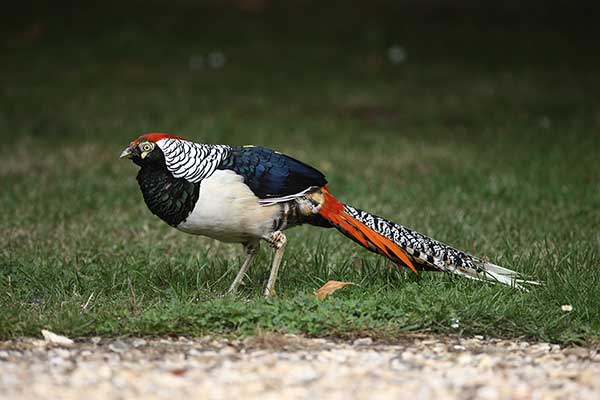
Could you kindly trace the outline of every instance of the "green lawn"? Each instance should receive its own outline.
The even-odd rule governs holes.
[[[254,13],[180,3],[164,11],[156,1],[142,8],[86,11],[75,9],[66,14],[21,14],[3,28],[3,61],[0,65],[0,338],[38,334],[42,327],[74,337],[183,334],[247,335],[263,331],[304,333],[315,336],[351,337],[368,334],[390,340],[406,331],[511,337],[566,343],[588,343],[600,339],[600,57],[595,48],[598,28],[588,24],[569,31],[560,22],[560,11],[509,25],[471,8],[450,16],[407,6],[383,13],[378,7],[327,9],[315,14],[295,6]],[[268,276],[271,250],[264,246],[238,297],[223,297],[242,260],[241,246],[229,245],[175,231],[150,214],[143,203],[132,163],[118,160],[119,151],[138,134],[150,131],[164,131],[209,143],[256,144],[274,148],[319,167],[328,177],[332,193],[343,200],[546,283],[528,292],[426,272],[417,277],[363,250],[333,230],[303,227],[288,232],[289,245],[277,286],[278,298],[265,301],[261,295]],[[311,293],[330,278],[357,283],[320,302]],[[388,62],[387,49],[397,43],[405,48],[406,60],[397,66]],[[221,52],[227,57],[223,69],[208,68],[206,53]],[[42,33],[24,35],[36,20]],[[563,303],[574,306],[570,314],[561,310]]]

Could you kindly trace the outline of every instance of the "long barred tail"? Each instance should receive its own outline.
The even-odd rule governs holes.
[[[516,272],[485,261],[446,245],[405,227],[340,202],[324,188],[323,192],[324,198],[319,214],[326,219],[342,233],[362,246],[371,251],[386,257],[396,264],[405,265],[416,273],[418,269],[433,269],[458,275],[471,279],[498,282],[523,290],[527,290],[522,284],[539,284],[538,282],[525,280]]]

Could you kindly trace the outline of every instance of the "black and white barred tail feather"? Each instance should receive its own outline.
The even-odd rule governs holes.
[[[458,275],[470,279],[497,282],[523,290],[528,290],[522,285],[540,283],[523,279],[519,273],[483,260],[449,246],[405,227],[369,213],[339,202],[327,192],[325,204],[330,203],[322,214],[341,232],[371,251],[381,254],[398,264],[402,263],[413,269],[432,269]],[[408,256],[408,260],[400,254],[399,250]],[[399,249],[393,249],[396,245]]]
[[[522,284],[538,284],[538,282],[523,279],[519,273],[483,260],[449,246],[403,226],[345,204],[344,211],[355,219],[361,222],[374,231],[390,239],[408,253],[416,264],[462,276],[471,279],[499,282],[523,290],[527,290]]]

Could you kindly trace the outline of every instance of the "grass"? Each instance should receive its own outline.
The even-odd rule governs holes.
[[[183,3],[166,11],[153,1],[142,15],[135,6],[117,11],[72,9],[69,14],[40,10],[37,16],[25,11],[4,27],[0,132],[0,338],[37,335],[42,327],[72,336],[169,335],[248,335],[257,332],[291,332],[319,336],[354,337],[366,334],[390,340],[406,331],[518,338],[565,343],[589,343],[600,338],[600,170],[597,158],[600,150],[599,57],[592,49],[594,36],[581,27],[566,30],[557,10],[508,25],[475,8],[441,15],[405,5],[384,12],[376,5],[366,9],[323,9],[318,17],[296,4],[286,11],[275,5],[256,13]],[[304,160],[326,172],[333,192],[342,200],[546,282],[528,293],[433,273],[416,277],[363,250],[334,231],[303,226],[288,233],[289,244],[277,287],[278,298],[265,301],[261,296],[268,274],[271,251],[263,248],[238,297],[222,297],[242,261],[241,248],[174,231],[147,212],[135,181],[136,168],[116,158],[120,150],[140,132],[166,131],[203,142],[266,145]],[[190,58],[222,51],[228,58],[223,69],[189,69]],[[319,302],[311,293],[330,278],[357,283]],[[406,47],[407,60],[402,65],[389,64],[385,51],[394,42]],[[573,304],[573,312],[561,312],[561,304]],[[27,34],[35,24],[41,27],[37,34]]]

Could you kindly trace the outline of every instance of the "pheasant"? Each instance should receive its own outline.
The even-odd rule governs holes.
[[[538,282],[524,280],[517,272],[496,265],[451,247],[405,227],[341,202],[331,194],[325,176],[318,170],[294,158],[263,147],[202,144],[164,133],[148,133],[134,140],[120,153],[120,158],[128,158],[140,167],[137,178],[144,200],[150,211],[168,224],[183,232],[205,236],[225,242],[239,243],[244,246],[246,258],[227,292],[235,293],[258,252],[260,242],[264,240],[275,249],[269,278],[264,293],[267,298],[275,294],[275,284],[287,241],[283,230],[303,224],[326,228],[334,227],[346,236],[368,250],[384,256],[396,264],[406,266],[416,273],[420,270],[437,270],[472,279],[492,281],[523,289],[523,284]]]

